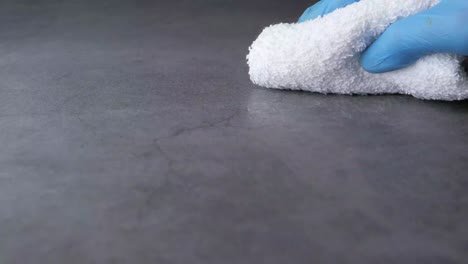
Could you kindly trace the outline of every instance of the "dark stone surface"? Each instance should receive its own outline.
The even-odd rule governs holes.
[[[265,25],[281,21],[293,21],[308,4],[304,1],[202,1],[25,1],[11,0],[0,3],[0,264],[173,263],[297,263],[425,263],[468,263],[468,102],[453,103],[422,101],[404,96],[327,96],[308,93],[274,91],[256,87],[249,82],[245,60],[248,46]]]

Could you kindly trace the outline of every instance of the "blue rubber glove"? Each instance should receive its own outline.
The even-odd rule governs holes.
[[[441,3],[430,9],[415,15],[400,20],[391,25],[362,55],[361,60],[362,67],[367,71],[373,73],[379,73],[391,71],[403,68],[412,64],[422,57],[429,54],[447,52],[462,55],[468,55],[468,0],[442,0]],[[360,0],[322,0],[313,6],[307,9],[297,22],[302,22],[313,19]]]
[[[352,3],[360,1],[358,0],[323,0],[318,2],[314,5],[305,10],[303,14],[301,16],[298,21],[299,23],[314,19],[320,16],[323,16],[334,11],[335,10],[346,6]]]

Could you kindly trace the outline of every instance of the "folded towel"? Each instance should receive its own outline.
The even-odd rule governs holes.
[[[388,94],[392,93],[409,94],[422,99],[457,100],[468,98],[468,78],[461,65],[462,57],[448,54],[437,54],[424,57],[408,68],[381,74],[372,74],[363,70],[359,62],[360,54],[391,24],[400,18],[409,16],[430,8],[437,4],[441,0],[362,0],[343,8],[339,9],[326,16],[302,23],[290,24],[283,23],[267,27],[253,43],[247,56],[250,78],[256,84],[269,88],[302,90],[323,93],[352,94]]]

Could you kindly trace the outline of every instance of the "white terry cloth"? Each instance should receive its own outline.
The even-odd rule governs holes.
[[[461,66],[461,58],[453,55],[439,54],[424,57],[408,68],[384,74],[372,74],[363,70],[359,62],[360,54],[392,23],[401,18],[426,10],[440,2],[440,0],[362,0],[343,8],[339,9],[326,16],[302,23],[292,24],[278,24],[267,27],[253,43],[247,56],[250,78],[256,84],[270,88],[302,90],[324,93],[351,94],[378,94],[393,93],[410,94],[418,98],[446,100],[460,100],[468,97],[468,78]]]

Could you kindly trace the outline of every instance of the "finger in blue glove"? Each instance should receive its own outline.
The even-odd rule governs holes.
[[[391,71],[403,68],[412,64],[422,57],[434,53],[452,53],[462,55],[468,55],[468,1],[464,0],[442,0],[440,3],[431,9],[398,21],[391,25],[363,54],[361,58],[361,64],[366,71],[374,73],[379,73]],[[305,11],[300,18],[298,22],[303,22],[314,19],[332,12],[337,9],[344,7],[360,0],[322,0]]]
[[[412,64],[422,57],[434,53],[452,53],[462,55],[468,55],[468,1],[464,0],[442,0],[440,3],[431,9],[398,21],[391,25],[363,54],[361,58],[361,64],[366,71],[374,73],[379,73],[391,71],[403,68]]]
[[[346,6],[355,2],[357,2],[360,0],[321,0],[314,5],[305,10],[303,14],[301,16],[298,21],[300,23],[305,22],[309,20],[312,20],[320,16],[324,16],[325,15],[332,12],[337,9],[342,8]]]

